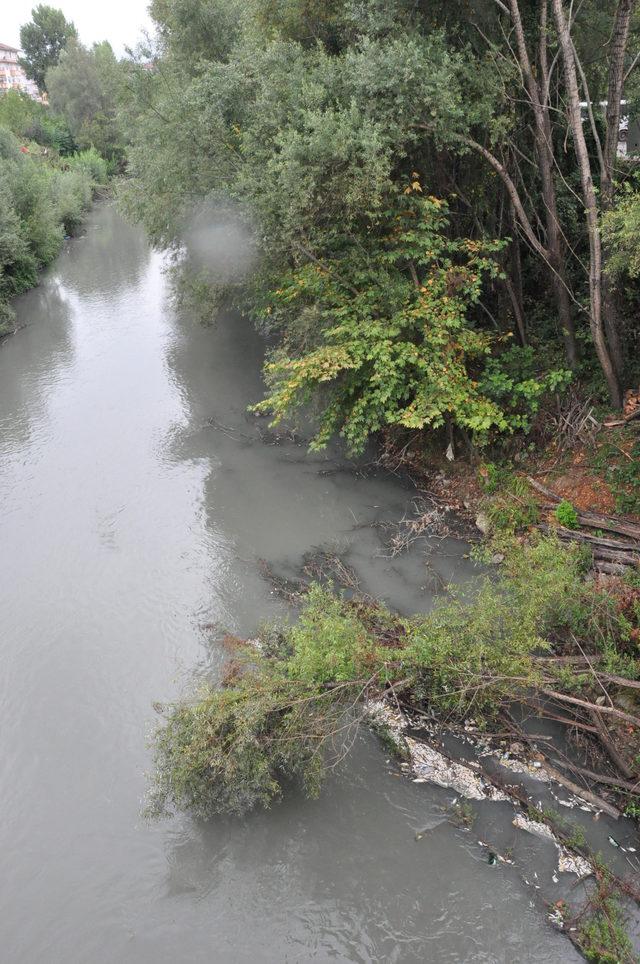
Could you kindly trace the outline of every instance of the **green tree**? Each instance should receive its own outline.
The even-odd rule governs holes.
[[[345,297],[339,310],[352,314],[354,341],[374,353],[384,347],[388,305],[374,302],[376,279],[390,274],[381,213],[389,210],[414,171],[425,193],[447,201],[449,216],[442,236],[448,241],[506,241],[496,253],[496,270],[460,309],[468,340],[485,338],[485,354],[464,350],[463,377],[479,383],[466,408],[450,395],[439,416],[421,423],[437,427],[443,419],[475,430],[483,420],[486,398],[501,410],[492,427],[528,429],[545,392],[566,385],[566,364],[619,402],[616,326],[602,298],[603,274],[593,195],[587,188],[600,173],[601,209],[611,202],[611,183],[621,175],[615,147],[622,83],[633,84],[634,0],[583,0],[566,23],[561,2],[530,0],[448,0],[335,0],[322,6],[303,0],[260,0],[238,5],[217,0],[154,0],[151,10],[158,27],[159,45],[131,75],[132,96],[127,105],[130,178],[124,188],[125,207],[145,223],[155,241],[179,250],[195,212],[230,198],[255,229],[258,263],[249,284],[234,286],[235,302],[280,337],[287,365],[300,366],[328,335],[334,294],[318,283],[288,312],[273,294],[322,264],[349,276],[352,288],[371,297],[371,312]],[[304,391],[325,398],[335,386],[350,383],[360,406],[373,402],[363,369],[336,372],[335,382],[315,378],[308,368]],[[382,419],[373,407],[362,414],[367,433],[382,425],[405,424],[403,398],[393,393]],[[270,369],[273,409],[278,415],[286,380],[283,369]],[[576,73],[582,98],[594,106],[584,125],[576,109]],[[331,425],[354,442],[345,406]],[[407,282],[406,266],[394,273],[390,291]],[[565,117],[569,116],[576,151],[567,150]],[[426,350],[427,339],[413,331],[406,340]],[[595,99],[608,99],[618,107],[602,113]],[[519,346],[504,351],[512,331],[517,331]],[[616,45],[605,40],[615,25]]]
[[[87,48],[73,39],[61,55],[59,63],[47,72],[47,86],[52,109],[67,117],[74,138],[81,148],[95,147],[104,157],[118,162],[123,152],[122,132],[118,112],[118,106],[124,80],[124,68],[118,61],[109,43],[105,41]]]
[[[274,412],[277,421],[317,396],[321,399],[321,421],[312,447],[323,447],[334,434],[341,433],[352,451],[361,452],[370,434],[391,425],[414,429],[441,426],[450,420],[483,438],[493,429],[508,430],[510,425],[503,409],[480,389],[477,377],[494,338],[472,323],[472,309],[480,298],[485,278],[495,277],[499,270],[495,258],[501,243],[448,238],[447,204],[434,197],[423,197],[419,181],[415,180],[400,194],[392,208],[372,220],[369,239],[346,245],[338,257],[313,261],[290,273],[272,295],[276,312],[298,315],[311,311],[318,332],[315,347],[293,356],[278,351],[265,370],[272,389],[267,399],[256,408]]]
[[[71,39],[77,38],[77,31],[74,24],[66,19],[62,10],[43,4],[32,9],[32,20],[20,28],[20,41],[24,54],[21,63],[28,77],[36,82],[40,90],[46,90],[46,71],[58,63],[61,54]]]

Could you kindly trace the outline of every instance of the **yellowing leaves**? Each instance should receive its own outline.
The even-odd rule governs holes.
[[[279,420],[317,397],[321,402],[320,426],[313,448],[322,448],[334,433],[342,434],[353,451],[361,451],[370,435],[386,425],[417,427],[441,425],[446,412],[459,424],[470,426],[470,419],[478,415],[489,430],[505,417],[504,412],[487,398],[477,384],[477,360],[494,337],[468,323],[467,312],[477,299],[480,283],[485,276],[494,276],[491,242],[452,240],[448,227],[447,202],[424,195],[417,171],[399,193],[393,207],[374,223],[368,236],[338,249],[340,253],[322,252],[323,266],[305,264],[287,272],[281,312],[299,313],[311,309],[311,323],[321,322],[321,330],[313,329],[312,348],[279,361],[267,370],[269,394],[259,411],[271,411]],[[480,248],[487,256],[476,255]]]

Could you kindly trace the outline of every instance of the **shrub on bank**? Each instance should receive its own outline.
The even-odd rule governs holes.
[[[77,149],[67,121],[61,116],[52,112],[49,107],[33,100],[28,94],[15,90],[10,90],[0,95],[0,127],[6,128],[22,141],[33,141],[44,147],[50,148],[61,155],[71,155]]]
[[[525,546],[514,542],[500,548],[506,553],[502,578],[481,580],[474,593],[450,597],[428,614],[405,618],[369,601],[342,598],[326,588],[311,587],[297,623],[263,633],[261,650],[248,645],[240,661],[233,661],[223,683],[165,709],[166,721],[155,737],[156,772],[150,810],[156,814],[176,808],[206,817],[219,812],[240,812],[267,805],[292,783],[315,795],[327,770],[344,752],[351,726],[363,717],[365,698],[382,694],[390,685],[445,719],[463,719],[469,714],[489,727],[501,709],[517,700],[538,705],[541,695],[551,690],[570,699],[564,710],[571,713],[572,699],[595,700],[593,667],[637,681],[640,667],[634,643],[640,611],[635,601],[623,607],[610,591],[584,580],[589,560],[580,547],[565,547],[553,538],[540,538]],[[568,667],[561,654],[574,644],[578,662]],[[625,595],[639,596],[630,583]],[[584,668],[578,661],[586,653]]]
[[[38,270],[51,262],[58,252],[64,236],[77,228],[90,204],[95,188],[106,181],[106,164],[93,149],[75,157],[60,159],[45,152],[36,144],[22,145],[8,129],[0,127],[0,335],[13,331],[13,313],[10,303],[12,298],[36,284]]]

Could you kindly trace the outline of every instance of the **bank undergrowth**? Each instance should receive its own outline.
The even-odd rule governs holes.
[[[595,713],[611,722],[610,737],[618,725],[624,729],[628,748],[640,725],[640,715],[634,707],[616,702],[626,683],[637,692],[640,669],[637,642],[640,619],[640,582],[635,575],[622,579],[617,593],[588,577],[588,560],[579,546],[564,547],[548,536],[523,544],[513,540],[502,547],[505,557],[501,578],[481,577],[472,592],[454,593],[429,613],[404,618],[369,600],[345,596],[317,584],[311,586],[296,622],[265,630],[256,645],[242,646],[228,665],[223,682],[209,686],[184,701],[165,708],[165,722],[155,736],[156,768],[149,809],[156,814],[176,808],[202,816],[223,812],[241,813],[269,804],[293,783],[312,796],[318,793],[325,775],[345,753],[354,726],[365,717],[367,700],[387,695],[428,711],[442,722],[461,721],[471,716],[490,732],[504,711],[518,700],[545,714],[544,701],[560,707],[569,725]],[[623,780],[618,789],[632,803],[638,794],[624,791]],[[602,704],[602,688],[612,697],[611,706]],[[628,763],[640,770],[640,757]]]
[[[95,190],[107,180],[107,164],[93,148],[65,158],[33,142],[22,145],[8,129],[0,127],[0,336],[14,331],[14,313],[10,302],[15,296],[37,284],[38,272],[55,258],[65,237],[77,229],[91,204]]]

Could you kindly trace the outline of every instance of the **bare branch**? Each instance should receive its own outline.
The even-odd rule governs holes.
[[[628,78],[635,68],[640,60],[640,50],[635,56],[626,72],[625,72],[623,80],[623,84],[626,83]]]
[[[595,142],[602,179],[605,175],[605,161],[603,153],[602,146],[594,116],[592,102],[585,72],[577,53],[576,47],[572,40],[574,56],[577,68],[580,75],[583,92],[585,99],[593,137]]]
[[[548,253],[537,237],[527,215],[515,184],[505,167],[488,149],[470,137],[460,134],[454,135],[455,139],[465,144],[484,157],[500,177],[504,184],[524,233],[530,245],[543,259],[548,260]],[[425,128],[427,125],[418,125]]]

